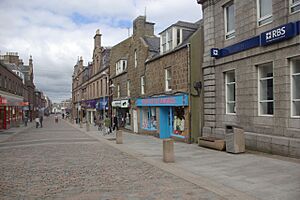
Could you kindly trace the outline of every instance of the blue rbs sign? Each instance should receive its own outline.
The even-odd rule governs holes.
[[[294,37],[296,34],[296,28],[294,23],[289,23],[273,29],[265,32],[261,34],[260,39],[261,46],[265,46],[271,44],[288,39]]]
[[[285,40],[286,40],[300,34],[300,21],[298,21],[294,23],[289,23],[275,28],[268,31],[264,32],[259,35],[243,41],[230,46],[226,47],[222,49],[212,48],[211,51],[211,57],[219,58],[227,56],[259,46],[265,46]]]

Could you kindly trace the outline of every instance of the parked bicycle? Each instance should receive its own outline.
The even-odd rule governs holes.
[[[102,132],[103,136],[110,134],[111,132],[110,120],[111,119],[107,118],[105,119],[99,123],[98,130]]]

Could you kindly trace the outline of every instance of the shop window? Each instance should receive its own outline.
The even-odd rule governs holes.
[[[225,73],[225,81],[226,85],[225,89],[226,101],[226,113],[228,114],[232,114],[236,113],[236,85],[235,76],[235,72],[234,70]]]
[[[291,105],[292,112],[291,112],[293,117],[300,117],[300,58],[298,58],[291,61],[291,88],[292,88],[291,92],[292,102],[291,101],[292,107]]]
[[[156,111],[156,107],[144,107],[140,110],[142,110],[142,114],[141,115],[142,119],[141,120],[142,124],[142,128],[146,130],[157,130],[157,122]]]
[[[272,63],[267,63],[269,64],[265,64],[258,66],[259,74],[259,111],[260,115],[273,115],[274,111],[274,104],[273,85],[273,67]]]
[[[173,122],[173,133],[170,135],[179,136],[183,136],[185,128],[185,114],[184,107],[174,107],[173,111],[174,115]]]
[[[257,8],[258,20],[258,24],[259,26],[272,22],[272,0],[257,0]]]
[[[171,86],[172,76],[171,68],[167,68],[169,69],[165,69],[165,91],[170,91],[172,90]]]
[[[235,9],[233,1],[232,1],[224,7],[225,29],[225,39],[229,39],[234,37],[235,35]]]
[[[290,7],[291,13],[293,13],[299,11],[300,11],[300,0],[290,0]]]

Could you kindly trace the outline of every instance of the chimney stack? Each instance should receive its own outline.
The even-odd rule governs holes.
[[[98,28],[96,31],[96,35],[94,37],[94,47],[97,48],[101,48],[101,38],[102,34],[101,36],[100,31]]]

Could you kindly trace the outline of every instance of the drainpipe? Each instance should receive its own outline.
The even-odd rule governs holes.
[[[187,83],[188,89],[188,98],[189,106],[188,104],[189,121],[188,128],[189,132],[188,136],[189,134],[188,143],[190,144],[192,143],[191,122],[191,79],[190,66],[191,68],[190,63],[190,43],[187,43],[187,50],[188,48],[187,57],[187,64],[188,70],[187,68],[188,85]]]

